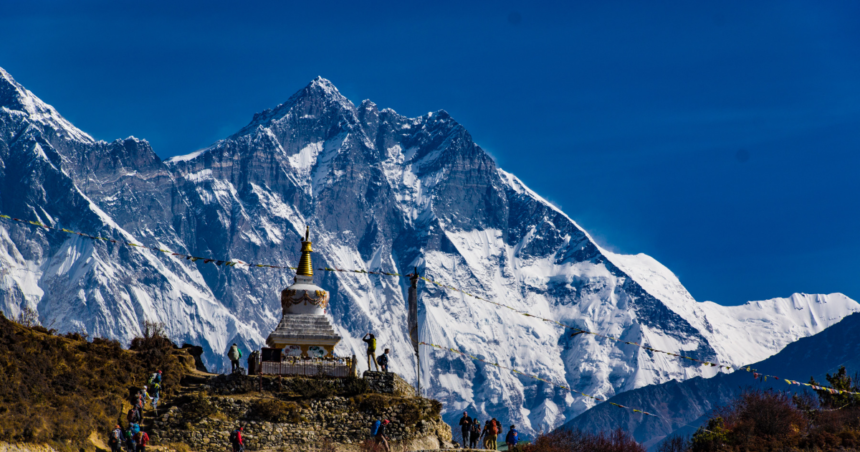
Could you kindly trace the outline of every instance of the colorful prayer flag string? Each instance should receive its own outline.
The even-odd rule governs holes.
[[[129,242],[90,235],[79,232],[66,229],[49,226],[37,221],[29,221],[16,218],[6,215],[0,213],[0,218],[44,228],[50,230],[76,235],[88,239],[106,241],[119,245],[145,249],[171,255],[177,258],[195,262],[202,260],[204,264],[212,263],[217,266],[234,267],[238,265],[259,268],[270,268],[295,269],[295,267],[270,265],[266,264],[257,264],[247,263],[240,260],[220,260],[212,258],[206,258],[174,253],[168,250],[143,245]]]
[[[754,374],[755,378],[765,380],[769,377],[779,381],[780,377],[758,374],[748,367],[735,367],[722,365],[652,348],[647,346],[606,335],[570,326],[555,320],[545,318],[519,310],[509,306],[480,297],[452,286],[442,284],[426,277],[419,277],[424,281],[442,288],[462,293],[475,299],[514,311],[527,317],[531,317],[575,331],[575,335],[580,334],[589,334],[638,347],[654,352],[697,362],[704,365],[730,370],[743,370]],[[196,262],[202,260],[204,264],[212,263],[217,266],[231,267],[244,266],[251,268],[261,268],[296,269],[296,267],[249,263],[238,260],[223,260],[186,255],[159,248],[86,234],[64,228],[53,227],[37,221],[24,220],[1,214],[0,218],[64,233],[76,235],[87,239],[105,241],[119,245],[145,249],[171,255],[177,258]],[[378,275],[406,278],[414,275],[410,274],[404,275],[392,272],[345,269],[323,267],[316,270],[331,272],[340,272],[361,274]],[[833,394],[847,394],[860,395],[860,393],[830,388],[822,386],[800,383],[796,381],[783,379],[790,384],[807,386],[820,391],[827,391]],[[494,363],[487,363],[499,367],[504,367]],[[460,353],[452,349],[451,351]]]

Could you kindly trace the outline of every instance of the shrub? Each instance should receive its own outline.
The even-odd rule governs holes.
[[[300,421],[299,414],[300,410],[298,404],[294,402],[287,402],[276,399],[258,399],[253,402],[251,406],[251,412],[252,416],[260,420],[272,422],[291,422],[296,423]]]
[[[184,400],[178,401],[178,402],[182,403],[182,411],[184,418],[196,421],[204,418],[212,416],[218,413],[218,408],[211,401],[208,397],[201,393],[197,393]]]
[[[640,445],[626,432],[620,429],[614,431],[610,433],[592,433],[575,430],[558,429],[550,433],[538,436],[533,443],[526,445],[521,449],[525,452],[645,452],[645,448]]]

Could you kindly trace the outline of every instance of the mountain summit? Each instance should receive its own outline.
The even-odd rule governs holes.
[[[819,332],[860,307],[843,295],[801,295],[732,307],[696,302],[671,271],[646,255],[618,255],[600,248],[582,228],[495,163],[462,126],[443,110],[411,119],[366,101],[356,106],[320,77],[278,107],[256,114],[247,127],[205,149],[162,162],[144,141],[84,142],[39,119],[40,115],[4,105],[0,112],[0,212],[105,237],[123,237],[193,255],[284,265],[297,263],[303,232],[310,226],[317,266],[410,273],[413,268],[439,282],[546,318],[675,353],[735,365],[763,360],[799,338]],[[279,320],[281,290],[293,281],[292,271],[226,268],[128,249],[4,222],[0,232],[1,291],[6,315],[16,315],[25,305],[37,308],[44,325],[130,340],[144,319],[164,322],[173,340],[203,345],[207,367],[223,367],[228,343],[257,349]],[[432,285],[420,285],[420,340],[456,349],[600,397],[666,381],[713,375],[717,369],[589,335],[573,337],[562,328]],[[427,349],[422,354],[422,389],[445,403],[447,421],[463,411],[516,423],[526,433],[552,429],[595,403],[548,384],[448,353]],[[392,368],[410,382],[416,380],[414,358],[406,326],[406,280],[363,274],[318,271],[314,283],[331,292],[330,316],[342,341],[335,353],[363,355],[362,335],[372,330],[381,346],[392,349]]]

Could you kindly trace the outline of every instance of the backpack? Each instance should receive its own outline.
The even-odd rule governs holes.
[[[110,442],[114,443],[118,443],[121,439],[122,435],[122,431],[119,429],[114,429],[111,434],[110,441]]]
[[[381,426],[381,422],[380,420],[376,420],[373,424],[371,428],[371,436],[376,436],[379,430],[380,424]]]
[[[136,435],[136,434],[140,432],[140,427],[138,423],[132,423],[130,426],[131,431]]]
[[[153,373],[151,377],[149,378],[148,383],[150,385],[154,384],[157,381],[158,377],[158,373],[156,372],[157,373]]]
[[[382,366],[384,366],[388,365],[388,356],[385,354],[381,354],[377,359],[377,363]]]
[[[234,443],[238,442],[238,430],[235,430],[231,432],[229,438],[230,442],[236,444]]]

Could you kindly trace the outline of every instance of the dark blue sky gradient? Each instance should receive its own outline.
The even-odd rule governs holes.
[[[650,254],[674,271],[696,299],[731,304],[792,294],[842,292],[860,301],[860,21],[860,1],[796,2],[561,2],[539,5],[528,2],[199,2],[22,2],[0,1],[0,66],[86,132],[105,141],[132,135],[149,140],[162,158],[192,152],[247,125],[254,113],[279,104],[320,74],[356,103],[367,98],[410,117],[445,108],[499,163],[560,207],[613,251]]]

